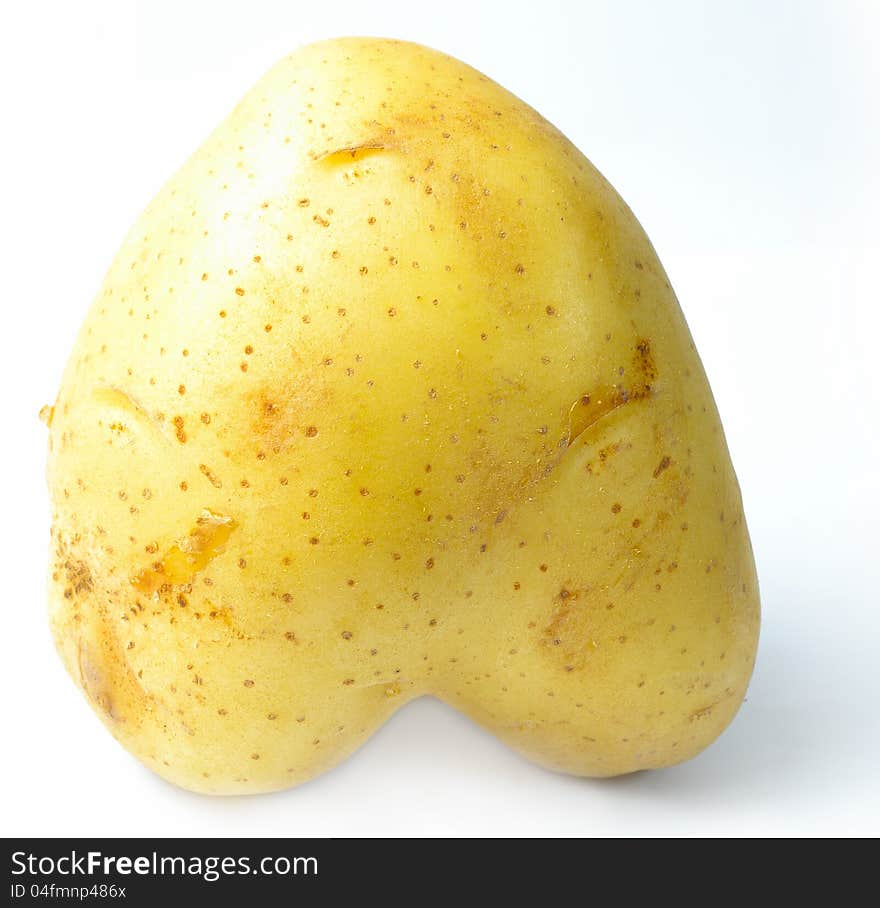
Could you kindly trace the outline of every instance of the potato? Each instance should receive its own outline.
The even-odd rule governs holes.
[[[50,599],[51,626],[66,667],[117,740],[155,771],[184,788],[213,793],[261,792],[302,783],[344,759],[404,702],[429,694],[459,708],[531,760],[570,774],[606,776],[673,764],[698,754],[730,723],[744,695],[755,657],[759,620],[758,588],[740,496],[707,380],[666,274],[634,215],[590,163],[539,114],[478,72],[431,49],[396,41],[352,38],[307,46],[274,66],[150,204],[121,247],[77,340],[55,405],[45,415],[50,427],[49,483],[53,502]]]

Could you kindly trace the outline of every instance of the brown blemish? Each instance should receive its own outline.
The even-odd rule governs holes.
[[[64,574],[65,582],[64,596],[68,599],[75,598],[81,595],[87,595],[94,589],[94,583],[91,571],[88,564],[83,560],[76,558],[69,554],[64,559],[61,565]]]
[[[732,696],[734,692],[730,688],[726,688],[723,695],[713,702],[703,707],[694,710],[687,716],[690,723],[710,717],[714,709]]]
[[[199,467],[200,472],[204,475],[213,486],[218,489],[222,487],[222,482],[206,464],[200,464]]]
[[[565,671],[569,672],[581,669],[585,666],[588,657],[598,648],[589,619],[588,603],[584,599],[588,590],[582,589],[571,590],[564,588],[556,598],[556,604],[551,616],[551,620],[542,632],[541,643],[553,656],[555,660],[560,660]]]
[[[352,145],[338,148],[334,150],[325,152],[316,157],[315,163],[325,167],[332,167],[349,165],[353,162],[361,161],[382,153],[389,149],[385,142],[377,141],[368,141]],[[360,176],[362,172],[354,171],[351,176]]]
[[[658,374],[649,339],[641,339],[636,343],[631,370],[632,379],[628,387],[617,384],[593,389],[588,393],[583,394],[572,406],[569,413],[568,446],[572,444],[585,432],[597,423],[624,405],[649,398],[653,392],[653,384]],[[619,374],[624,374],[625,370],[620,366]]]
[[[116,651],[120,648],[114,645],[114,639],[106,626],[96,627],[92,625],[89,629],[80,631],[76,644],[77,674],[80,685],[100,715],[113,724],[126,722],[126,717],[129,688],[143,693],[123,654]],[[90,631],[90,640],[82,635]]]
[[[115,725],[130,723],[137,725],[152,708],[154,697],[147,694],[128,660],[135,647],[129,630],[121,640],[110,617],[104,595],[93,596],[97,588],[88,562],[72,551],[68,542],[57,532],[57,569],[53,574],[53,580],[64,587],[65,604],[53,612],[53,633],[70,672],[104,720]],[[78,535],[73,541],[79,543]]]
[[[161,415],[153,416],[136,400],[128,393],[118,388],[110,386],[102,386],[93,390],[92,395],[94,402],[103,407],[116,411],[116,418],[111,428],[120,432],[126,431],[136,425],[151,429],[166,442],[171,441],[163,429],[163,418]],[[156,382],[151,378],[151,385]]]
[[[664,455],[658,465],[653,472],[653,478],[657,478],[671,465],[672,461],[668,455]]]
[[[187,536],[176,541],[159,561],[140,571],[130,582],[138,592],[151,595],[163,588],[174,588],[191,583],[192,579],[206,568],[211,561],[224,551],[225,545],[237,525],[233,519],[219,515],[205,509],[197,520],[196,525]]]
[[[315,438],[320,428],[312,422],[316,414],[327,411],[332,402],[332,393],[325,382],[309,376],[304,366],[297,381],[281,381],[261,382],[244,395],[242,417],[247,421],[252,435],[258,442],[261,449],[276,455],[297,445],[302,437]]]

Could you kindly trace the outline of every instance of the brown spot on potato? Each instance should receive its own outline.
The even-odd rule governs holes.
[[[214,487],[218,489],[222,487],[222,482],[208,466],[204,464],[199,464],[199,470],[208,480]]]
[[[653,393],[653,383],[658,375],[649,339],[641,339],[636,344],[630,383],[626,387],[621,384],[608,385],[591,389],[589,393],[582,394],[577,402],[572,405],[569,413],[568,444],[573,444],[580,436],[614,411],[627,404],[646,399]],[[622,376],[625,370],[621,366],[618,372]]]
[[[141,571],[129,581],[134,589],[150,596],[166,586],[173,588],[189,584],[195,576],[202,572],[212,560],[224,551],[226,543],[237,525],[234,519],[218,515],[205,508],[188,535],[176,541],[159,561]]]
[[[338,148],[321,154],[315,159],[315,163],[325,168],[348,167],[355,162],[361,162],[371,157],[381,154],[390,148],[384,141],[372,140]],[[361,172],[356,171],[350,171],[347,175],[360,177]]]
[[[653,472],[653,478],[657,478],[671,465],[672,461],[668,455],[664,455],[658,465]]]
[[[63,573],[67,585],[65,593],[70,590],[72,594],[68,598],[82,594],[90,594],[95,586],[91,570],[87,562],[69,555],[62,561]]]
[[[83,550],[83,540],[77,535],[69,539],[56,530],[53,534],[56,539],[57,570],[53,574],[53,582],[64,585],[65,606],[53,611],[52,628],[56,641],[71,674],[81,687],[101,717],[112,725],[131,725],[133,732],[153,707],[154,697],[146,692],[129,661],[135,646],[127,626],[123,637],[104,591],[97,597],[94,575]]]
[[[586,664],[587,660],[598,646],[594,637],[597,631],[591,619],[591,612],[585,589],[568,590],[564,589],[556,599],[556,604],[552,612],[550,621],[542,632],[541,643],[556,662],[560,663],[566,672],[581,670]]]

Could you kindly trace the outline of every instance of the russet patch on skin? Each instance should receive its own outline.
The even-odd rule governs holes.
[[[710,389],[669,281],[642,229],[615,191],[569,142],[533,110],[476,71],[436,51],[392,40],[343,39],[305,47],[272,68],[145,210],[120,249],[76,342],[55,407],[46,409],[53,516],[50,601],[52,630],[65,665],[115,737],[145,763],[178,785],[214,794],[265,791],[301,783],[344,759],[408,699],[432,694],[458,707],[532,760],[565,772],[600,777],[678,763],[708,746],[731,720],[743,698],[754,660],[759,620],[757,581],[740,496]]]

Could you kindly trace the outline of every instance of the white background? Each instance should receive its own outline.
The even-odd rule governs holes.
[[[2,642],[2,835],[541,835],[880,834],[880,477],[878,165],[880,161],[880,4],[865,2],[492,2],[184,2],[70,2],[16,4],[7,9],[0,43],[2,276]],[[433,700],[410,704],[343,766],[295,791],[253,798],[213,799],[181,792],[151,775],[112,741],[64,673],[52,647],[45,619],[44,578],[49,512],[44,482],[45,434],[36,412],[53,398],[74,334],[122,237],[145,203],[271,63],[303,42],[341,34],[375,34],[419,40],[470,62],[529,102],[563,130],[610,179],[641,219],[676,287],[716,394],[744,495],[761,581],[764,615],[758,664],[746,703],[731,728],[704,755],[678,768],[603,782],[561,777],[528,764],[451,710]]]

